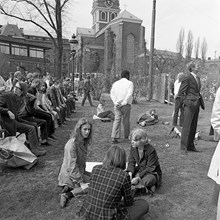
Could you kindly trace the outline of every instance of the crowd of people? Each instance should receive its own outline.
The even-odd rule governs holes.
[[[94,166],[91,173],[86,170],[86,166],[88,147],[92,140],[93,126],[91,122],[85,118],[80,118],[77,123],[74,130],[64,148],[64,156],[58,178],[58,184],[61,188],[60,205],[63,209],[70,199],[82,194],[87,194],[82,206],[77,215],[86,219],[102,220],[111,219],[139,219],[147,213],[149,209],[149,205],[147,200],[134,198],[140,193],[153,195],[155,191],[161,184],[162,178],[162,174],[157,153],[154,147],[149,143],[146,131],[142,128],[136,128],[130,132],[130,117],[133,89],[133,84],[129,79],[130,74],[129,71],[122,71],[121,75],[121,79],[114,83],[111,90],[110,95],[114,104],[114,112],[104,109],[104,100],[100,100],[100,103],[97,109],[97,113],[98,117],[108,117],[113,121],[112,136],[112,146],[107,152],[103,161],[100,165]],[[126,161],[127,156],[125,150],[118,145],[121,139],[130,140],[130,152],[128,157],[128,161]],[[124,135],[121,134],[121,124],[123,121]]]
[[[61,188],[60,205],[63,209],[70,199],[82,194],[86,196],[77,215],[89,220],[105,219],[139,219],[149,211],[149,205],[146,200],[135,198],[139,192],[152,195],[162,182],[162,172],[156,150],[149,142],[146,130],[140,127],[130,130],[130,115],[134,86],[131,80],[129,71],[125,70],[121,72],[121,78],[112,85],[110,96],[114,106],[114,112],[104,109],[105,101],[101,99],[97,111],[97,117],[110,119],[113,123],[111,137],[112,146],[108,150],[101,164],[94,166],[91,173],[86,171],[87,153],[91,143],[94,129],[91,121],[86,118],[80,118],[76,124],[74,130],[64,148],[64,155],[58,178],[58,184]],[[54,138],[55,131],[58,126],[62,126],[75,109],[75,95],[71,90],[71,80],[67,79],[62,81],[52,77],[48,73],[44,78],[40,78],[38,73],[29,73],[24,77],[19,70],[11,74],[6,82],[0,76],[0,120],[2,128],[6,129],[9,136],[14,136],[17,132],[26,134],[27,139],[26,144],[35,156],[43,156],[47,152],[40,146],[49,144],[49,138]],[[201,84],[198,76],[200,65],[199,61],[193,61],[188,64],[188,72],[178,74],[175,84],[175,104],[173,118],[173,126],[172,131],[180,132],[180,150],[182,155],[187,155],[188,151],[195,152],[201,152],[196,149],[194,143],[200,107],[205,108],[202,96],[200,92]],[[214,195],[218,210],[217,215],[220,220],[219,173],[219,144],[210,165],[208,176],[216,182]],[[219,91],[218,89],[213,109],[211,122],[214,130],[219,133]],[[88,97],[89,103],[93,107],[91,96],[92,86],[88,76],[82,85],[83,97],[81,105],[84,106],[85,101]],[[121,139],[125,139],[130,147],[128,158],[125,151],[119,144]],[[179,109],[181,111],[180,124],[181,132],[177,129]],[[123,127],[123,136],[121,130],[121,123]]]
[[[49,139],[54,137],[55,131],[58,126],[62,126],[65,122],[75,110],[75,95],[71,91],[71,81],[67,80],[60,80],[52,77],[49,73],[44,77],[40,77],[39,73],[29,73],[25,76],[21,71],[17,71],[9,74],[9,79],[5,82],[1,76],[0,83],[0,122],[1,128],[6,130],[6,136],[15,136],[19,133],[26,133],[26,140],[25,144],[36,157],[46,155],[46,150],[42,147],[45,145],[49,145]]]

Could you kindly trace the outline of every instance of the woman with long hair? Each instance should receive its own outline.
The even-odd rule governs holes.
[[[62,208],[65,207],[69,199],[73,197],[78,193],[83,192],[84,189],[88,187],[89,177],[90,179],[90,173],[85,170],[86,167],[86,163],[88,146],[91,142],[92,138],[92,123],[88,119],[84,118],[80,118],[75,126],[75,128],[64,148],[64,156],[63,161],[58,178],[59,183],[57,184],[63,188],[61,195],[60,204]]]

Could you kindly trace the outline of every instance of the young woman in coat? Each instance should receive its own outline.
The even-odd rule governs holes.
[[[60,205],[62,208],[65,207],[69,199],[73,197],[78,193],[82,193],[84,189],[88,187],[89,178],[91,174],[85,170],[86,166],[86,163],[88,146],[91,142],[92,136],[92,124],[85,118],[81,118],[77,123],[73,132],[70,138],[66,144],[64,150],[64,156],[63,161],[58,178],[58,185],[63,187],[60,201]]]

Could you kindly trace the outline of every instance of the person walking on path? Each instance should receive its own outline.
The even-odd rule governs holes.
[[[180,149],[182,154],[185,155],[187,154],[187,151],[197,152],[201,152],[195,148],[194,141],[195,136],[196,132],[199,113],[200,108],[205,109],[204,103],[201,93],[200,95],[200,90],[201,86],[200,79],[197,74],[198,74],[200,66],[199,61],[194,60],[196,61],[192,61],[187,65],[189,72],[185,74],[182,80],[180,88],[178,94],[179,97],[185,96],[183,103],[184,103],[184,119],[181,137]]]
[[[125,70],[123,70],[121,74],[121,79],[115,82],[112,87],[111,89],[110,96],[114,104],[115,119],[114,119],[111,137],[112,139],[112,144],[118,143],[118,140],[121,136],[121,122],[123,118],[124,138],[128,139],[130,132],[130,116],[132,100],[133,90],[134,89],[133,82],[129,81],[130,75],[129,71]]]
[[[84,80],[83,91],[83,97],[82,104],[80,105],[84,106],[84,104],[87,98],[88,98],[88,100],[90,104],[90,106],[94,106],[92,102],[91,95],[92,90],[93,92],[92,82],[91,84],[90,76],[86,76],[88,77]]]

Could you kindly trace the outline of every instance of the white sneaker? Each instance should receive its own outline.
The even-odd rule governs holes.
[[[99,119],[101,119],[96,115],[94,115],[93,118],[94,120]]]

